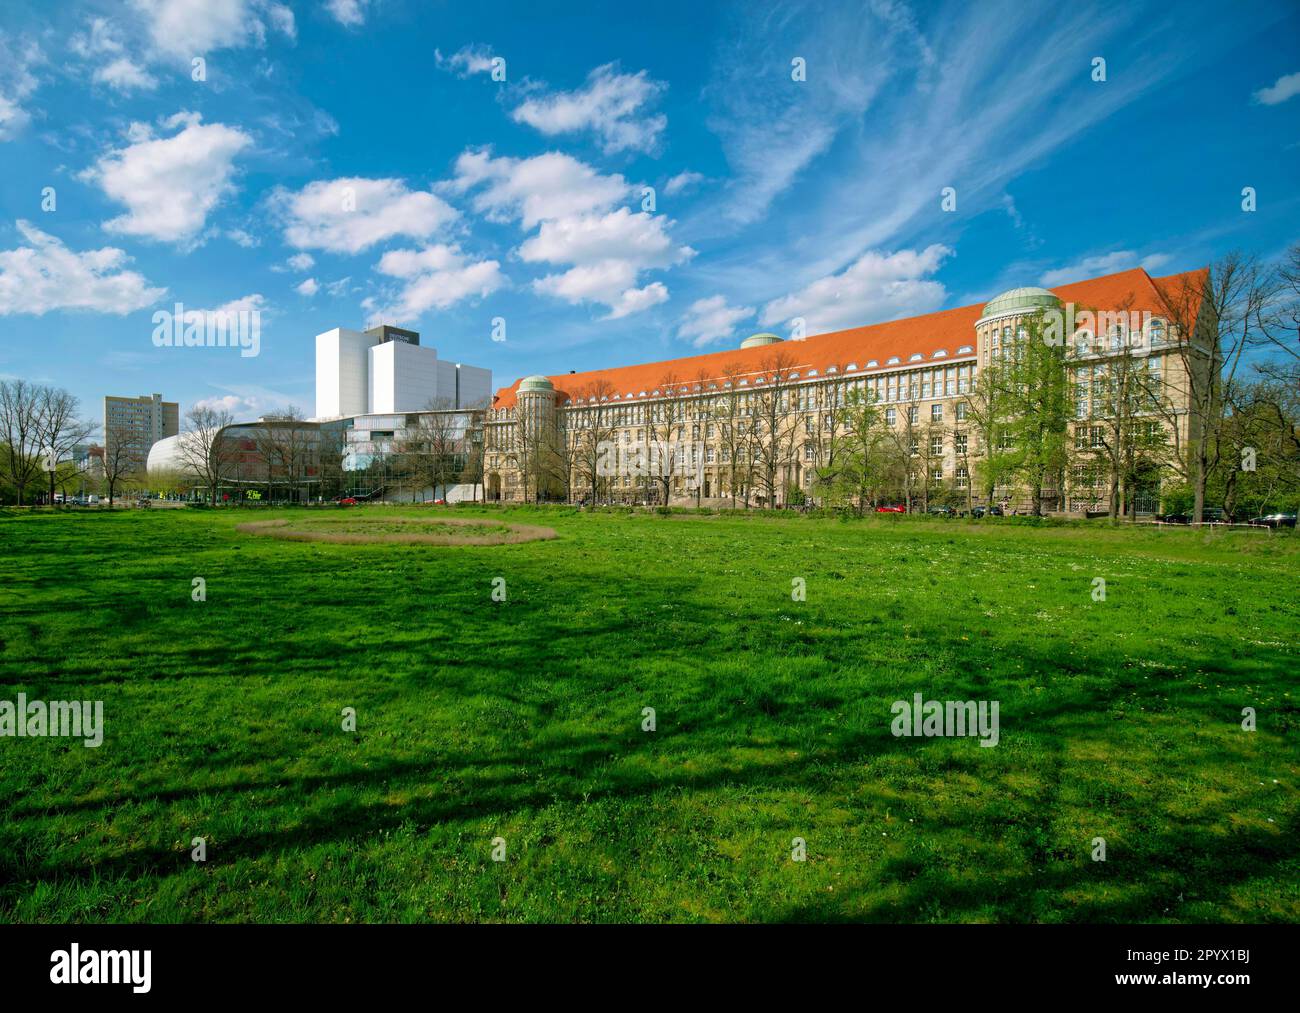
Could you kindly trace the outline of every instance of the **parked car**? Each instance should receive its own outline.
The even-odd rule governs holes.
[[[335,500],[335,501],[339,506],[344,507],[356,506],[358,502],[357,498],[350,497],[342,497]]]
[[[1157,518],[1162,522],[1168,524],[1189,524],[1192,518],[1190,514],[1182,513],[1173,513],[1164,515]]]
[[[1246,522],[1252,525],[1260,525],[1272,528],[1289,527],[1296,528],[1297,514],[1274,513],[1253,518]]]
[[[87,504],[92,506],[100,504],[100,497],[97,495],[90,495],[87,500]]]
[[[948,506],[931,506],[927,512],[931,515],[949,517],[955,516],[955,512],[953,508]]]
[[[982,505],[973,507],[971,511],[971,516],[975,518],[981,518],[987,516],[995,516],[999,517],[1004,514],[1000,506],[996,505],[988,507]]]
[[[882,505],[875,507],[875,512],[880,513],[906,513],[906,507],[900,504],[890,505]]]

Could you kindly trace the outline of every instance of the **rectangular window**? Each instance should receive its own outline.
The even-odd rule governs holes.
[[[916,406],[911,406],[907,408],[909,424],[910,423],[914,425],[918,423],[919,419],[919,408]]]
[[[932,422],[941,422],[943,419],[943,404],[935,404],[931,406],[931,418]]]
[[[885,415],[887,424],[892,427],[896,425],[897,421],[897,410],[891,407],[886,409]]]
[[[968,452],[968,437],[966,433],[956,433],[954,436],[954,449],[956,453],[964,455]]]
[[[941,455],[943,452],[943,440],[942,436],[932,436],[930,440],[930,451],[931,455]]]
[[[963,401],[956,406],[956,415],[957,421],[966,421],[968,415],[969,405]]]

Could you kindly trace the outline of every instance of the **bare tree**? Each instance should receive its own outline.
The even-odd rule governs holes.
[[[739,389],[742,372],[741,367],[733,362],[723,366],[720,386],[721,392],[712,402],[709,414],[718,428],[721,454],[720,475],[725,477],[732,507],[735,508],[738,493],[742,494],[747,508],[751,469],[747,454],[750,420],[744,396]]]
[[[1193,490],[1193,521],[1203,521],[1207,485],[1222,460],[1222,434],[1230,396],[1248,348],[1266,339],[1261,333],[1261,321],[1272,319],[1270,310],[1277,288],[1277,279],[1262,269],[1255,259],[1233,251],[1201,274],[1193,275],[1175,288],[1161,291],[1162,309],[1176,332],[1176,351],[1182,362],[1183,399],[1189,422],[1188,447],[1190,478]]]
[[[797,428],[797,415],[793,401],[795,393],[790,375],[795,364],[794,357],[781,349],[765,357],[760,365],[764,382],[751,393],[753,412],[754,450],[757,455],[758,478],[769,508],[775,508],[778,488],[793,456],[793,450]]]
[[[198,479],[208,490],[211,505],[216,505],[219,486],[228,473],[235,456],[235,450],[230,441],[223,437],[222,430],[233,424],[234,420],[230,412],[196,404],[186,415],[187,428],[178,441],[178,451],[186,471]]]
[[[41,388],[21,379],[0,380],[0,439],[4,444],[4,464],[6,476],[15,489],[18,505],[23,505],[25,491],[41,470],[40,422]]]
[[[76,445],[85,441],[95,429],[94,423],[78,417],[80,409],[79,399],[66,390],[50,386],[36,387],[37,412],[36,417],[36,436],[42,455],[49,454],[55,467],[48,468],[49,482],[49,503],[54,504],[57,463],[62,458],[70,455]]]
[[[573,439],[573,464],[578,476],[589,490],[592,506],[599,502],[602,487],[608,488],[608,482],[613,476],[602,475],[602,462],[609,461],[617,434],[614,410],[610,400],[615,392],[613,385],[605,379],[597,379],[576,391],[573,403],[575,407],[569,411],[569,431]]]
[[[1300,386],[1300,243],[1295,243],[1289,249],[1282,263],[1276,268],[1270,288],[1275,299],[1259,313],[1258,326],[1260,342],[1267,350],[1280,354],[1259,364],[1259,371],[1270,380],[1291,385],[1293,389]]]
[[[111,426],[105,433],[104,458],[104,481],[110,509],[112,509],[117,489],[122,482],[137,474],[143,449],[139,431],[127,426]]]
[[[676,373],[669,371],[660,380],[656,389],[659,399],[649,404],[647,432],[649,436],[650,464],[653,479],[662,487],[662,506],[669,506],[673,479],[679,473],[678,448],[676,444],[682,438],[685,415],[685,402],[682,396],[683,383]]]

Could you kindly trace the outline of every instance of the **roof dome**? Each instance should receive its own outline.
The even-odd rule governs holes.
[[[987,317],[1010,313],[1027,312],[1031,313],[1043,308],[1060,306],[1060,300],[1055,294],[1045,288],[1035,287],[1021,287],[1006,291],[987,303],[981,315]]]
[[[783,341],[784,339],[777,335],[769,332],[762,332],[754,334],[743,340],[740,347],[744,349],[769,345]]]
[[[518,388],[519,392],[540,391],[553,391],[554,387],[553,383],[543,375],[532,375],[521,380]]]

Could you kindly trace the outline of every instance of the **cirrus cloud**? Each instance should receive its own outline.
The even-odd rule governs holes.
[[[668,119],[662,114],[642,114],[641,110],[660,96],[667,86],[649,78],[645,70],[634,74],[621,73],[614,63],[592,69],[583,88],[570,91],[555,92],[528,98],[512,112],[512,119],[533,127],[547,136],[588,131],[598,136],[605,154],[612,154],[627,150],[650,152],[656,148]]]

